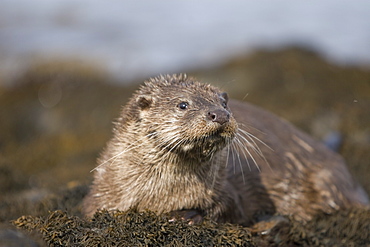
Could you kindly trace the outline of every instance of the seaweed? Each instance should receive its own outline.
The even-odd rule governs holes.
[[[125,212],[117,211],[110,212],[105,210],[96,212],[92,219],[82,219],[76,216],[72,216],[65,212],[58,210],[50,212],[46,217],[23,216],[17,219],[14,223],[17,227],[30,231],[36,230],[42,235],[44,240],[51,246],[254,246],[251,233],[249,230],[240,226],[228,224],[217,224],[208,220],[199,225],[190,225],[184,221],[178,221],[170,222],[168,216],[159,216],[154,213],[149,211],[143,212],[136,212],[132,209]]]

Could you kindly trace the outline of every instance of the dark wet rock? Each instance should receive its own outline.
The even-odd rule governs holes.
[[[7,224],[0,224],[0,247],[40,247],[47,246],[43,240],[42,239],[40,235],[34,234],[29,234],[25,232],[10,226]]]

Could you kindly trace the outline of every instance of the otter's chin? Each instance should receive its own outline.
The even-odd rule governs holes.
[[[233,140],[233,136],[226,135],[228,137],[218,134],[211,134],[213,135],[203,136],[196,139],[192,139],[191,142],[187,142],[187,144],[181,145],[178,150],[181,157],[185,157],[188,159],[192,159],[199,160],[203,161],[211,159],[215,153],[219,152],[227,146]]]

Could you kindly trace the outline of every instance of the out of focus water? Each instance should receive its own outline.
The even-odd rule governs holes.
[[[0,0],[0,73],[7,76],[13,76],[30,63],[40,59],[63,58],[97,62],[106,68],[119,78],[128,79],[150,75],[211,66],[222,62],[236,55],[246,53],[258,48],[277,48],[293,44],[297,44],[315,49],[328,59],[341,64],[370,64],[370,0],[349,1],[333,0],[322,1],[318,0],[308,1],[285,0],[279,1],[217,1],[213,0],[197,1],[193,0],[181,1],[164,0],[144,1],[44,0]]]

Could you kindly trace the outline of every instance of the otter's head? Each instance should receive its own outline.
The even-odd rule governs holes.
[[[136,124],[142,133],[155,142],[155,146],[162,150],[174,153],[185,159],[210,159],[214,153],[222,149],[232,141],[237,131],[237,124],[228,106],[228,95],[217,88],[207,84],[202,84],[184,75],[163,76],[153,78],[145,82],[143,86],[139,89],[129,103],[131,111],[129,119],[134,120]]]

